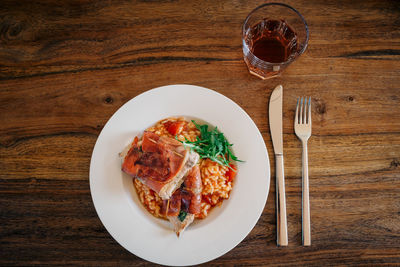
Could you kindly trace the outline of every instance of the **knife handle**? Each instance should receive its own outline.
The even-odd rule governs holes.
[[[288,244],[287,220],[286,213],[285,187],[284,174],[284,162],[282,153],[275,156],[276,166],[276,194],[277,216],[277,246],[287,246]]]

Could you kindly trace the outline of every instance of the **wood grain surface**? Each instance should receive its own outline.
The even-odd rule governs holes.
[[[213,266],[230,265],[303,265],[316,266],[339,265],[400,265],[400,5],[398,1],[335,1],[317,0],[285,1],[303,14],[309,24],[310,38],[308,50],[278,78],[263,81],[249,74],[242,59],[241,42],[241,24],[249,12],[263,1],[12,1],[2,0],[0,7],[0,265],[91,265],[98,266],[153,265],[127,252],[105,230],[94,209],[89,188],[89,166],[92,150],[98,135],[108,119],[125,102],[146,90],[168,84],[193,84],[210,88],[225,95],[237,103],[249,114],[261,131],[267,146],[272,166],[274,161],[267,114],[268,99],[273,88],[280,83],[284,86],[284,143],[289,247],[276,248],[275,190],[274,167],[272,171],[271,188],[267,204],[255,228],[235,249],[207,264]],[[312,247],[301,247],[301,145],[294,134],[293,117],[297,96],[312,96],[313,134],[309,142],[309,162],[312,235]]]

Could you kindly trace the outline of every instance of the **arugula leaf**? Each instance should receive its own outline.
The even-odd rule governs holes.
[[[223,133],[218,130],[217,127],[210,131],[208,129],[208,124],[201,125],[197,124],[193,119],[192,122],[200,132],[200,137],[196,137],[196,141],[192,142],[185,138],[185,141],[181,141],[177,139],[177,135],[175,138],[179,141],[182,142],[185,146],[198,153],[201,158],[207,158],[224,166],[227,166],[232,169],[229,164],[231,159],[240,162],[244,162],[236,157],[230,149],[233,145],[228,142]]]
[[[182,210],[181,210],[178,216],[178,218],[182,223],[184,221],[187,215],[187,212],[186,212]]]

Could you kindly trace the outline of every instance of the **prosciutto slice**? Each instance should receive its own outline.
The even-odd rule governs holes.
[[[201,199],[202,183],[200,174],[200,170],[198,164],[189,171],[185,178],[181,188],[177,189],[169,200],[164,200],[162,210],[169,220],[173,225],[175,231],[178,237],[185,229],[188,226],[193,222],[195,215],[200,213],[201,205]]]
[[[172,138],[166,137],[161,137],[154,133],[145,131],[141,141],[136,137],[124,159],[122,166],[122,170],[131,176],[137,178],[143,183],[153,190],[163,199],[169,199],[174,192],[182,184],[184,175],[198,162],[199,157],[197,153],[188,150],[178,141]]]

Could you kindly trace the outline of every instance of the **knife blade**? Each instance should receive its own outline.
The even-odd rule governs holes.
[[[287,222],[286,213],[285,184],[284,179],[283,143],[282,130],[282,107],[283,89],[282,85],[278,85],[274,90],[271,95],[269,105],[269,120],[271,137],[273,145],[275,157],[276,167],[276,194],[277,216],[277,246],[287,246],[288,244]]]

